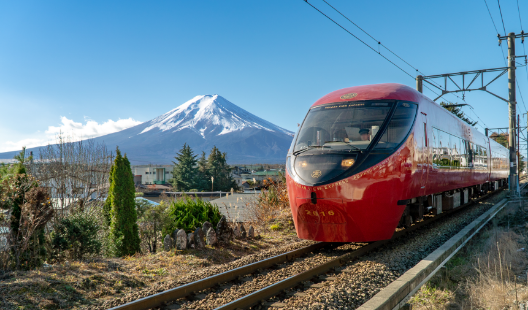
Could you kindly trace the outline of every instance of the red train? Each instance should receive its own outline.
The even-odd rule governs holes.
[[[437,213],[457,207],[485,191],[494,189],[507,183],[509,172],[508,150],[465,123],[430,99],[410,87],[393,83],[351,87],[329,93],[313,104],[294,138],[287,156],[287,183],[291,208],[298,236],[303,239],[332,242],[363,242],[390,239],[398,226],[408,227],[413,221],[420,220],[427,211]]]

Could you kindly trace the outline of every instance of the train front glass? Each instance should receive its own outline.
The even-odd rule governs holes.
[[[385,152],[395,149],[405,140],[413,124],[417,109],[417,104],[402,102],[345,102],[343,103],[333,103],[316,106],[310,109],[297,136],[293,152],[295,157],[293,167],[297,175],[306,182],[313,184],[321,183],[333,179],[354,166],[359,156],[367,157],[369,153],[379,151]]]

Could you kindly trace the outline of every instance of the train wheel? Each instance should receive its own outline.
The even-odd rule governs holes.
[[[404,211],[400,220],[399,225],[398,223],[398,228],[407,228],[411,226],[412,222],[412,217],[410,213],[410,209],[409,206],[407,206]]]
[[[424,205],[421,198],[419,198],[417,203],[410,204],[408,207],[410,210],[410,214],[413,220],[414,219],[416,221],[422,220],[423,219],[424,211]]]

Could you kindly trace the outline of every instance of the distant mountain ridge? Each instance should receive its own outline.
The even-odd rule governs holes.
[[[176,154],[186,142],[198,156],[204,150],[207,155],[213,146],[217,146],[222,152],[226,152],[228,163],[232,164],[239,163],[243,164],[254,163],[283,163],[293,137],[293,132],[284,129],[254,115],[218,95],[204,95],[197,96],[172,110],[151,120],[127,129],[92,139],[98,142],[104,142],[111,150],[118,146],[120,150],[126,153],[132,164],[170,164]],[[0,153],[0,158],[12,158],[17,152]],[[38,148],[32,148],[34,153],[38,154]]]

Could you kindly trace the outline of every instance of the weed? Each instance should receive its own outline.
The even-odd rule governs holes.
[[[274,231],[278,231],[283,229],[283,227],[282,223],[279,222],[279,223],[272,224],[269,228],[270,230]]]

